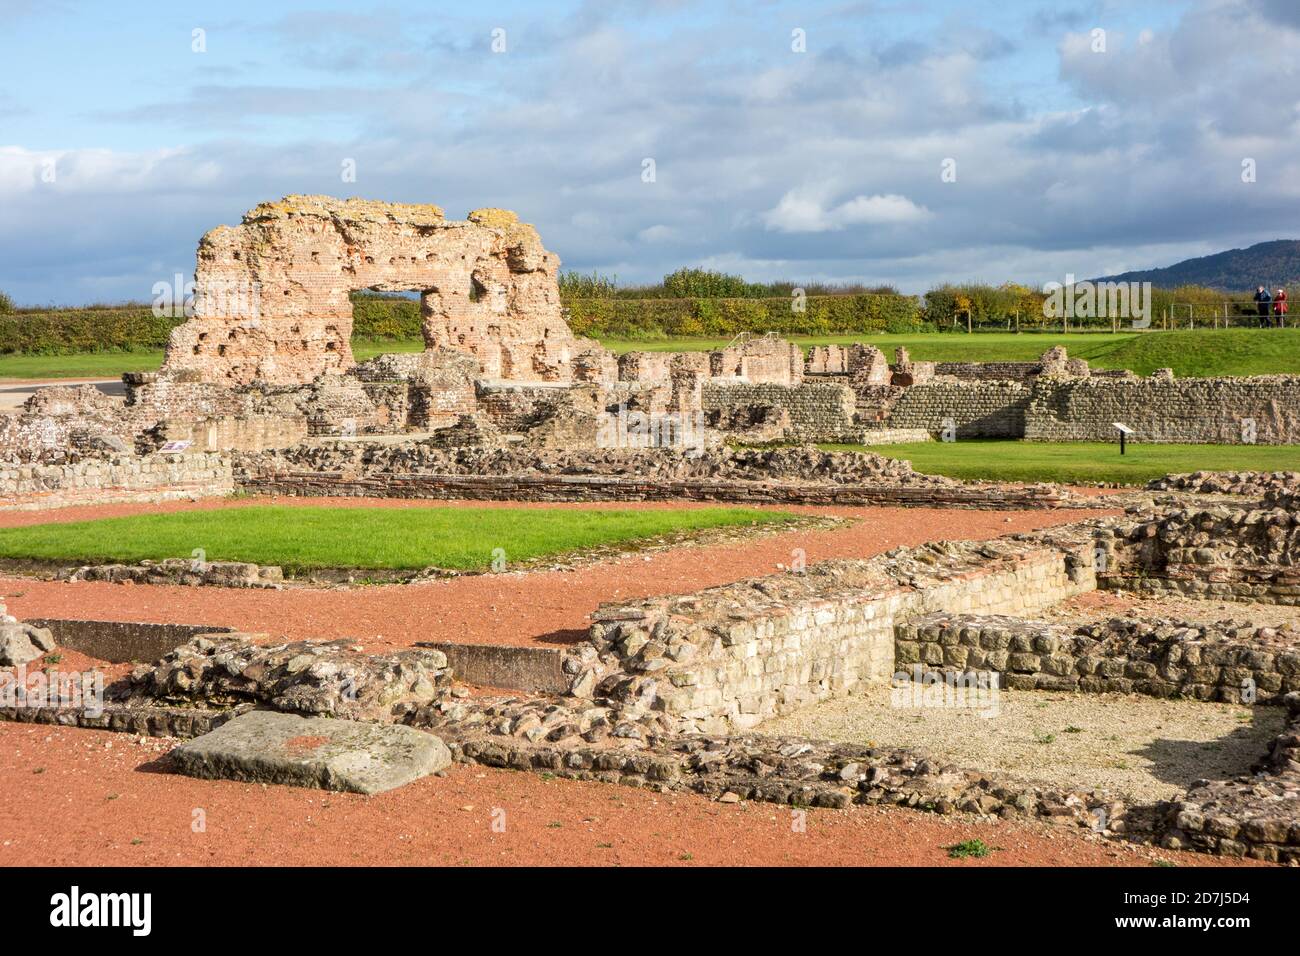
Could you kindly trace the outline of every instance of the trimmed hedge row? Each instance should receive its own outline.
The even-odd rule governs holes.
[[[183,322],[182,318],[156,317],[149,306],[133,306],[117,309],[74,309],[0,315],[0,354],[56,355],[116,351],[154,350],[166,347],[171,330]],[[354,300],[354,338],[381,341],[418,339],[422,336],[419,301],[360,297]]]
[[[181,319],[155,317],[149,307],[133,307],[121,309],[63,310],[48,312],[29,312],[0,315],[0,353],[14,354],[58,355],[91,352],[126,351],[163,348],[171,331]]]
[[[794,311],[790,297],[755,299],[566,299],[572,330],[579,336],[648,339],[683,336],[723,336],[746,332],[757,333],[774,332],[787,335],[819,335],[876,332],[918,332],[926,329],[917,299],[911,297],[873,294],[806,297],[804,312]]]
[[[748,299],[575,299],[566,301],[574,333],[583,336],[652,339],[674,336],[729,336],[741,332],[816,335],[868,332],[914,332],[926,329],[917,300],[907,296],[863,295],[807,297],[805,312],[794,312],[790,298]],[[119,309],[65,310],[0,315],[0,353],[45,354],[49,355],[165,348],[171,330],[183,320],[154,316],[147,305]],[[353,339],[376,341],[412,340],[421,338],[420,304],[417,300],[360,296],[353,299]]]

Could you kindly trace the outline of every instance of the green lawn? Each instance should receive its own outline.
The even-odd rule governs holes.
[[[1239,328],[1230,330],[1162,331],[1111,333],[995,333],[867,334],[792,338],[802,346],[867,341],[883,349],[892,362],[894,347],[908,347],[913,359],[925,361],[1031,361],[1052,345],[1064,344],[1072,356],[1088,359],[1096,368],[1127,368],[1144,375],[1162,367],[1170,367],[1181,377],[1223,375],[1300,374],[1300,329],[1270,330]],[[125,371],[157,369],[163,359],[161,351],[94,353],[58,356],[0,355],[0,378],[116,377]],[[603,344],[618,353],[636,350],[703,350],[719,348],[731,341],[725,338],[686,338],[645,341],[606,339]],[[353,352],[359,361],[387,352],[410,352],[423,350],[421,339],[386,342],[353,342]]]
[[[0,379],[42,379],[73,378],[114,379],[127,371],[155,371],[162,363],[163,351],[143,351],[81,353],[66,355],[43,355],[9,354],[0,355]]]
[[[143,559],[188,558],[199,548],[207,560],[237,560],[280,565],[287,570],[320,568],[421,569],[427,567],[480,571],[492,566],[495,549],[502,549],[507,568],[520,562],[605,545],[625,543],[673,532],[795,521],[794,515],[744,508],[715,507],[674,510],[473,508],[336,508],[251,505],[237,508],[170,513],[0,529],[0,558],[78,562],[137,562]]]
[[[963,479],[983,479],[1013,481],[1052,481],[1070,483],[1110,482],[1137,485],[1166,474],[1210,470],[1300,470],[1300,446],[1160,444],[1130,444],[1122,457],[1116,443],[1049,443],[1008,440],[969,440],[865,446],[851,445],[822,445],[823,449],[866,451],[910,460],[917,471]]]
[[[163,350],[139,350],[141,351],[81,353],[68,355],[0,355],[0,379],[87,378],[115,379],[127,371],[152,371],[160,367],[163,359]],[[383,353],[414,352],[423,351],[423,340],[409,340],[381,342],[366,341],[353,343],[353,354],[359,362]]]

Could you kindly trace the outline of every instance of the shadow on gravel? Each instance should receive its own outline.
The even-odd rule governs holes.
[[[1283,730],[1285,714],[1280,706],[1243,707],[1243,713],[1249,712],[1251,719],[1213,742],[1159,738],[1133,752],[1151,761],[1150,775],[1158,780],[1186,788],[1199,779],[1217,780],[1230,778],[1249,771],[1250,767],[1267,756],[1270,741]]]

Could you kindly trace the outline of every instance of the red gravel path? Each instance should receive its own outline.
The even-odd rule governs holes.
[[[27,865],[728,865],[925,865],[998,866],[1148,865],[1155,856],[1185,865],[1225,865],[1223,859],[1106,843],[1042,824],[978,823],[968,818],[945,818],[909,810],[869,808],[807,811],[806,832],[794,832],[791,810],[766,804],[723,805],[690,795],[664,795],[641,790],[458,765],[444,778],[426,778],[398,790],[372,797],[222,781],[202,781],[160,772],[151,765],[170,744],[104,732],[0,722],[0,866]],[[949,860],[943,847],[974,837],[1000,849],[984,859]],[[505,833],[492,831],[494,807],[505,810]],[[204,811],[206,831],[194,832],[195,809]]]
[[[801,529],[738,542],[679,548],[641,556],[632,555],[572,571],[475,575],[417,585],[275,591],[54,582],[0,578],[0,594],[17,617],[66,617],[221,625],[297,638],[355,637],[371,652],[425,640],[514,645],[567,643],[584,637],[589,615],[600,603],[652,595],[683,592],[777,571],[777,564],[790,565],[794,548],[804,549],[808,563],[835,558],[871,556],[895,547],[942,539],[982,539],[1059,524],[1107,513],[1093,510],[1002,512],[939,509],[786,507],[781,510],[855,517],[853,526],[829,530]],[[0,515],[0,525],[70,520],[152,511],[246,506],[247,500],[159,505],[117,505]],[[386,507],[466,507],[465,503],[346,499],[346,504]],[[329,500],[285,499],[278,503],[321,504]],[[616,507],[679,507],[672,504],[620,505]],[[504,507],[508,503],[475,503],[474,507]],[[588,507],[557,505],[532,505],[536,507]]]

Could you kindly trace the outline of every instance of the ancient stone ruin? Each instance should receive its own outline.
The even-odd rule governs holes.
[[[1063,601],[1095,590],[1280,605],[1300,604],[1300,474],[1175,475],[1119,497],[1091,497],[1061,486],[965,482],[916,472],[906,460],[812,448],[816,442],[876,443],[981,437],[1109,441],[1114,421],[1128,422],[1142,442],[1300,442],[1300,376],[1191,379],[1094,369],[1055,346],[1033,362],[924,362],[863,343],[803,349],[774,335],[743,335],[713,351],[610,350],[572,335],[559,304],[555,258],[513,213],[487,209],[450,222],[438,207],[299,196],[255,207],[239,225],[210,231],[198,247],[196,316],[175,330],[161,371],[126,375],[121,399],[87,387],[42,389],[16,414],[0,416],[0,491],[8,508],[249,494],[531,501],[685,501],[1032,510],[1073,507],[1101,517],[986,541],[935,541],[862,559],[828,561],[688,592],[604,603],[572,642],[544,647],[446,645],[370,655],[350,640],[299,641],[183,625],[80,620],[19,622],[0,609],[0,667],[25,667],[65,648],[124,663],[123,643],[152,648],[145,663],[110,684],[106,708],[0,705],[0,717],[195,739],[176,748],[174,768],[191,775],[378,792],[462,762],[801,807],[877,804],[1063,823],[1112,837],[1300,865],[1300,639],[1293,630],[1242,623],[1110,619],[1065,625],[1041,617]],[[811,705],[884,687],[913,665],[945,680],[983,673],[1011,690],[1182,697],[1283,710],[1282,729],[1249,772],[1191,785],[1175,800],[1135,801],[1093,786],[1050,786],[934,759],[912,746],[865,746],[764,734],[764,724]],[[169,559],[59,569],[60,582],[264,589],[314,586],[268,565]],[[350,347],[352,291],[415,292],[421,296],[425,351],[355,362]],[[471,693],[465,681],[519,692]]]
[[[743,335],[709,352],[631,351],[620,355],[571,334],[559,302],[556,257],[543,247],[535,229],[505,210],[477,209],[464,220],[447,220],[440,207],[294,195],[250,210],[237,227],[218,226],[202,238],[197,254],[195,316],[174,330],[161,371],[125,375],[125,399],[110,398],[89,387],[43,389],[17,414],[0,417],[0,483],[18,499],[49,503],[81,493],[168,494],[161,484],[223,491],[227,481],[211,461],[195,459],[194,474],[177,474],[176,452],[235,455],[277,450],[291,456],[314,442],[397,435],[441,448],[502,447],[599,451],[667,448],[694,455],[725,441],[878,443],[974,437],[1112,441],[1115,420],[1134,427],[1136,442],[1300,442],[1300,376],[1188,379],[1095,369],[1054,346],[1034,362],[922,362],[900,349],[892,363],[871,344],[817,346],[806,352],[774,335]],[[352,291],[419,293],[426,350],[355,362],[350,349]],[[151,459],[164,447],[173,454],[164,468]],[[25,464],[57,469],[34,479]]]
[[[441,207],[312,196],[292,196],[252,208],[237,227],[220,226],[202,237],[197,255],[195,317],[173,332],[163,372],[194,372],[201,380],[230,386],[307,384],[322,375],[344,373],[354,366],[351,350],[352,310],[349,293],[361,290],[420,293],[426,346],[467,351],[478,359],[482,378],[570,382],[579,344],[561,318],[557,281],[558,258],[544,249],[535,229],[504,209],[475,209],[464,221],[446,220]]]

